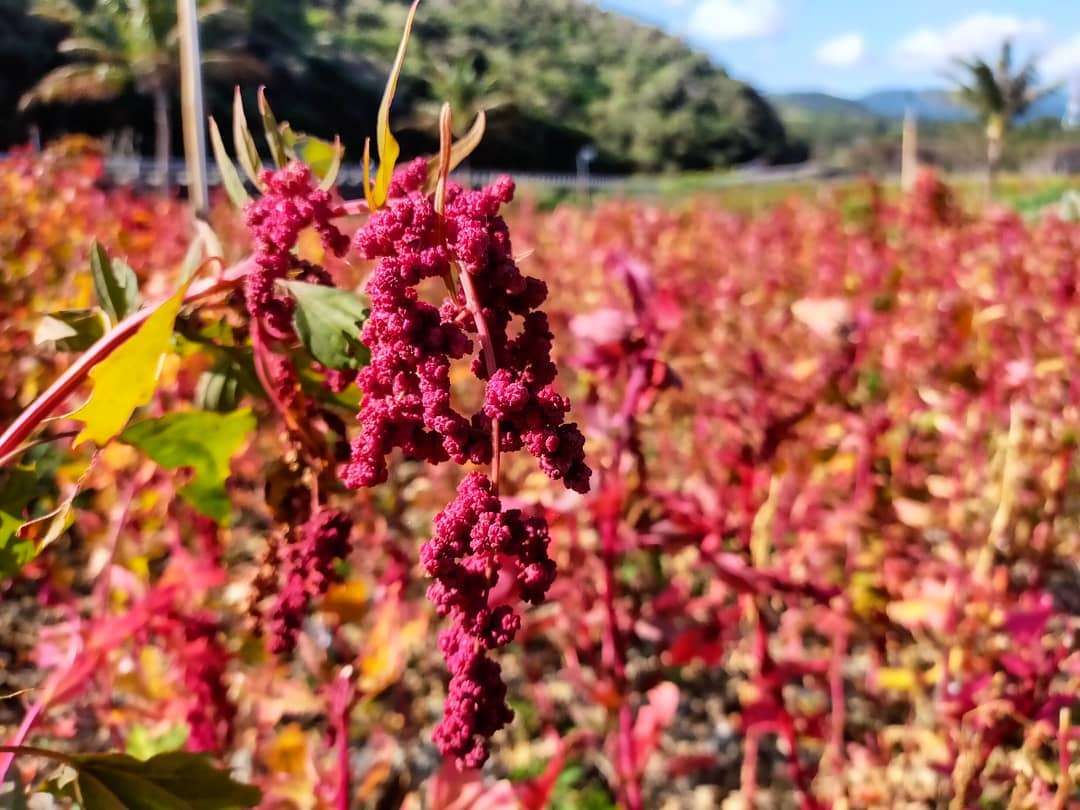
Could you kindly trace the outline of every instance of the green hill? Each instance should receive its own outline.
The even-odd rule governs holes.
[[[395,123],[407,152],[433,149],[434,118],[439,99],[450,99],[463,126],[478,108],[490,108],[489,136],[472,160],[474,166],[572,171],[579,148],[592,143],[600,152],[595,168],[614,171],[712,168],[750,160],[777,162],[801,158],[805,150],[791,142],[777,113],[760,94],[675,38],[581,0],[426,0],[422,5],[395,110]],[[340,133],[355,160],[364,136],[374,132],[374,115],[407,7],[401,0],[229,0],[237,12],[239,29],[203,31],[205,41],[245,51],[263,62],[274,109],[299,127],[318,134]],[[33,120],[47,135],[72,128],[94,132],[130,124],[149,143],[150,116],[142,99],[125,98],[117,104],[38,110],[29,118],[17,118],[5,94],[3,116],[16,122],[8,138],[17,138]],[[56,59],[49,50],[63,31],[52,31],[24,50],[31,51],[9,73],[30,81]],[[207,99],[212,111],[227,118],[231,79],[222,76],[211,83]],[[13,29],[26,15],[23,0],[0,0],[0,7]]]

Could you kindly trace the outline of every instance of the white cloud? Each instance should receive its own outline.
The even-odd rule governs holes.
[[[824,42],[816,51],[815,58],[820,64],[831,67],[844,68],[850,68],[862,63],[866,55],[866,45],[864,37],[858,33],[849,33],[834,37]]]
[[[924,27],[912,32],[897,43],[894,56],[900,65],[934,69],[942,67],[955,57],[966,57],[976,54],[985,55],[989,52],[997,49],[1004,40],[1010,39],[1021,44],[1038,43],[1047,33],[1050,27],[1040,18],[1021,18],[1011,15],[980,12],[941,28]]]
[[[1040,70],[1045,77],[1051,80],[1069,79],[1080,76],[1080,34],[1076,34],[1072,38],[1060,43],[1045,54],[1040,64]]]
[[[777,33],[783,25],[784,15],[779,0],[701,0],[694,9],[689,19],[690,35],[713,41],[729,41],[764,38]]]

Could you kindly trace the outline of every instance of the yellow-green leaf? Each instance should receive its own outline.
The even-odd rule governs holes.
[[[135,409],[149,402],[156,388],[164,358],[168,349],[175,319],[182,305],[187,288],[185,283],[173,296],[159,304],[132,336],[89,372],[92,388],[91,395],[85,403],[67,417],[84,422],[84,427],[76,438],[73,447],[89,440],[102,446],[121,431]]]
[[[247,122],[239,86],[236,86],[234,94],[233,117],[233,131],[234,145],[239,163],[251,181],[258,187],[260,183],[259,176],[262,170],[261,161]]]
[[[317,172],[322,178],[320,185],[320,190],[329,191],[334,185],[340,172],[344,154],[344,150],[339,137],[335,137],[333,144],[331,145],[332,151],[329,161],[322,165],[322,171]],[[313,165],[309,159],[308,161],[309,165]]]
[[[486,114],[480,110],[470,130],[463,137],[453,144],[450,154],[449,168],[451,172],[472,154],[481,142],[486,130]],[[439,171],[439,156],[435,155],[428,161],[428,173],[424,188],[425,193],[432,193],[438,181]]]
[[[379,161],[374,189],[372,195],[375,208],[381,207],[386,201],[394,169],[400,153],[400,147],[390,130],[390,111],[403,65],[412,28],[418,6],[420,0],[414,0],[408,13],[402,37],[387,83],[382,101],[378,112],[376,138]]]
[[[91,272],[93,284],[99,303],[114,324],[119,322],[138,309],[141,302],[136,275],[131,267],[121,260],[111,259],[105,249],[98,241],[94,240],[91,247]]]
[[[230,199],[237,208],[243,209],[251,199],[235,167],[226,150],[218,127],[212,115],[209,120],[209,129],[212,148],[224,187]]]
[[[265,87],[260,87],[258,91],[258,105],[264,128],[264,134],[274,162],[278,168],[284,167],[288,161],[279,126],[269,104],[265,91]]]

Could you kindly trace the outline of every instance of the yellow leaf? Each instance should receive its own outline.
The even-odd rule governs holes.
[[[265,756],[266,762],[272,771],[297,777],[306,775],[309,760],[308,739],[304,732],[298,724],[292,723],[285,727],[274,739],[269,746]]]
[[[372,198],[373,208],[381,207],[386,201],[396,162],[400,154],[400,147],[390,130],[390,111],[405,57],[413,23],[420,0],[414,0],[408,13],[401,41],[387,83],[382,101],[378,112],[376,138],[379,162]]]
[[[312,263],[313,264],[323,264],[325,260],[325,249],[323,248],[322,241],[317,232],[313,229],[306,229],[300,233],[296,249],[300,258]]]
[[[877,685],[882,689],[911,692],[915,690],[917,685],[916,675],[912,670],[905,668],[880,668],[877,673]]]
[[[169,668],[166,660],[159,648],[147,646],[141,649],[139,653],[139,666],[138,670],[140,685],[144,693],[152,700],[163,700],[169,698],[173,693],[168,680]]]
[[[358,661],[359,668],[358,687],[365,696],[372,697],[386,689],[400,678],[412,650],[424,636],[427,624],[422,617],[404,623],[404,608],[395,595],[380,607],[374,626],[367,639]]]
[[[173,296],[159,304],[139,328],[136,333],[89,372],[92,385],[91,395],[85,403],[67,417],[84,422],[84,427],[75,440],[73,447],[89,440],[103,446],[124,428],[135,409],[149,402],[156,388],[172,332],[175,319],[182,305],[187,288],[186,283]]]
[[[322,603],[322,610],[336,614],[341,621],[350,622],[359,621],[365,614],[370,593],[367,584],[362,580],[358,579],[332,586],[328,591]]]

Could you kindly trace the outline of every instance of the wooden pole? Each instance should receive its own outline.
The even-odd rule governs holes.
[[[196,0],[177,0],[178,26],[180,45],[181,103],[184,144],[189,201],[197,218],[205,219],[209,209],[207,171],[205,118]]]
[[[901,187],[904,192],[909,192],[914,188],[919,169],[918,156],[918,135],[917,120],[913,109],[909,107],[905,113],[902,132],[901,165]]]

